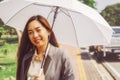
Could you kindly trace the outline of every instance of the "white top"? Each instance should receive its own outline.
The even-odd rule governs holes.
[[[36,61],[33,59],[32,59],[28,72],[28,80],[34,80],[34,79],[36,76],[39,77],[39,72],[41,68],[41,65],[42,61]],[[35,55],[32,57],[35,58],[33,57],[37,55],[36,51],[35,50]]]
[[[37,52],[35,49],[35,53],[32,59],[28,72],[27,77],[28,75],[28,79],[26,80],[34,80],[35,77],[40,77],[41,73],[43,72],[43,68],[41,68],[42,65],[41,65],[43,61],[43,66],[44,65],[48,52],[48,51],[50,47],[50,45],[48,45],[48,48],[47,48],[45,56],[43,60],[40,60],[36,61],[35,58],[37,55],[38,57]],[[45,59],[45,60],[44,61],[44,59]]]

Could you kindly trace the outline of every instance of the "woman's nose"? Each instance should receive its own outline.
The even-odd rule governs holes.
[[[36,32],[35,31],[33,36],[34,38],[38,37],[38,33]]]

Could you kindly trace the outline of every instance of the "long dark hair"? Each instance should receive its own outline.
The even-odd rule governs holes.
[[[34,49],[34,45],[30,42],[28,35],[28,27],[29,23],[33,21],[34,20],[36,20],[40,22],[45,28],[47,30],[50,32],[51,32],[49,42],[50,43],[54,46],[57,47],[59,47],[59,45],[57,41],[54,33],[51,29],[51,27],[47,20],[43,17],[40,15],[35,15],[37,16],[32,16],[28,21],[25,26],[21,39],[20,44],[18,51],[18,55],[17,53],[18,59],[20,56],[20,54],[22,58],[25,54],[26,53],[31,49]]]
[[[18,57],[17,64],[17,68],[19,68],[18,65],[21,65],[22,60],[26,53],[27,55],[28,51],[33,50],[35,49],[34,45],[30,42],[28,35],[28,27],[29,23],[33,21],[34,20],[36,20],[40,22],[45,28],[47,30],[50,32],[51,32],[49,39],[49,44],[50,42],[53,46],[58,47],[59,47],[59,45],[57,41],[53,31],[52,31],[51,27],[46,19],[40,15],[35,15],[37,16],[32,16],[28,21],[26,24],[23,32],[22,35],[20,42],[19,49],[18,47],[17,59]]]

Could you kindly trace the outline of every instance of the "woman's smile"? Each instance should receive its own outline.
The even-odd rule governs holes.
[[[43,27],[43,25],[36,20],[32,21],[30,24],[29,22],[28,29],[28,35],[31,42],[32,43],[37,47],[43,46],[47,46],[46,45],[48,41],[49,32]]]
[[[41,41],[41,39],[36,39],[33,41],[37,44],[39,44]]]

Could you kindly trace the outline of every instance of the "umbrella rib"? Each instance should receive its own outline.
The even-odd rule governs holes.
[[[47,19],[48,19],[50,15],[54,10],[53,8],[54,8],[53,6],[47,17]]]
[[[79,42],[77,38],[77,36],[76,33],[77,35],[76,30],[74,24],[74,23],[71,16],[70,15],[68,11],[70,10],[67,11],[67,9],[65,13],[65,11],[61,9],[62,12],[69,17],[70,17],[71,20],[74,27],[76,38],[77,44],[80,44],[77,42]],[[103,34],[104,33],[100,31],[100,30],[99,28],[98,30]],[[105,40],[107,40],[105,36],[103,35],[105,38]],[[93,22],[96,26],[98,25]],[[74,12],[73,10],[72,12]],[[77,11],[76,13],[78,13]],[[66,12],[67,12],[67,13],[66,14]],[[91,20],[92,20],[92,19],[91,18]]]
[[[63,13],[69,17],[70,17],[70,18],[72,22],[75,33],[76,43],[77,41],[77,45],[79,48],[79,43],[77,37],[77,35],[74,23],[72,18],[69,12],[68,13],[67,9],[65,13],[64,10],[60,9]],[[66,14],[66,12],[67,12],[67,13]]]
[[[36,3],[32,3],[24,7],[14,14],[4,25],[5,25],[15,16],[21,11],[25,9],[25,8],[30,6],[34,4],[37,5]],[[48,7],[47,5],[46,7]],[[52,7],[52,6],[51,5],[51,7]]]
[[[15,16],[21,11],[27,7],[31,6],[33,3],[30,4],[24,7],[14,14],[5,24],[6,24]]]

